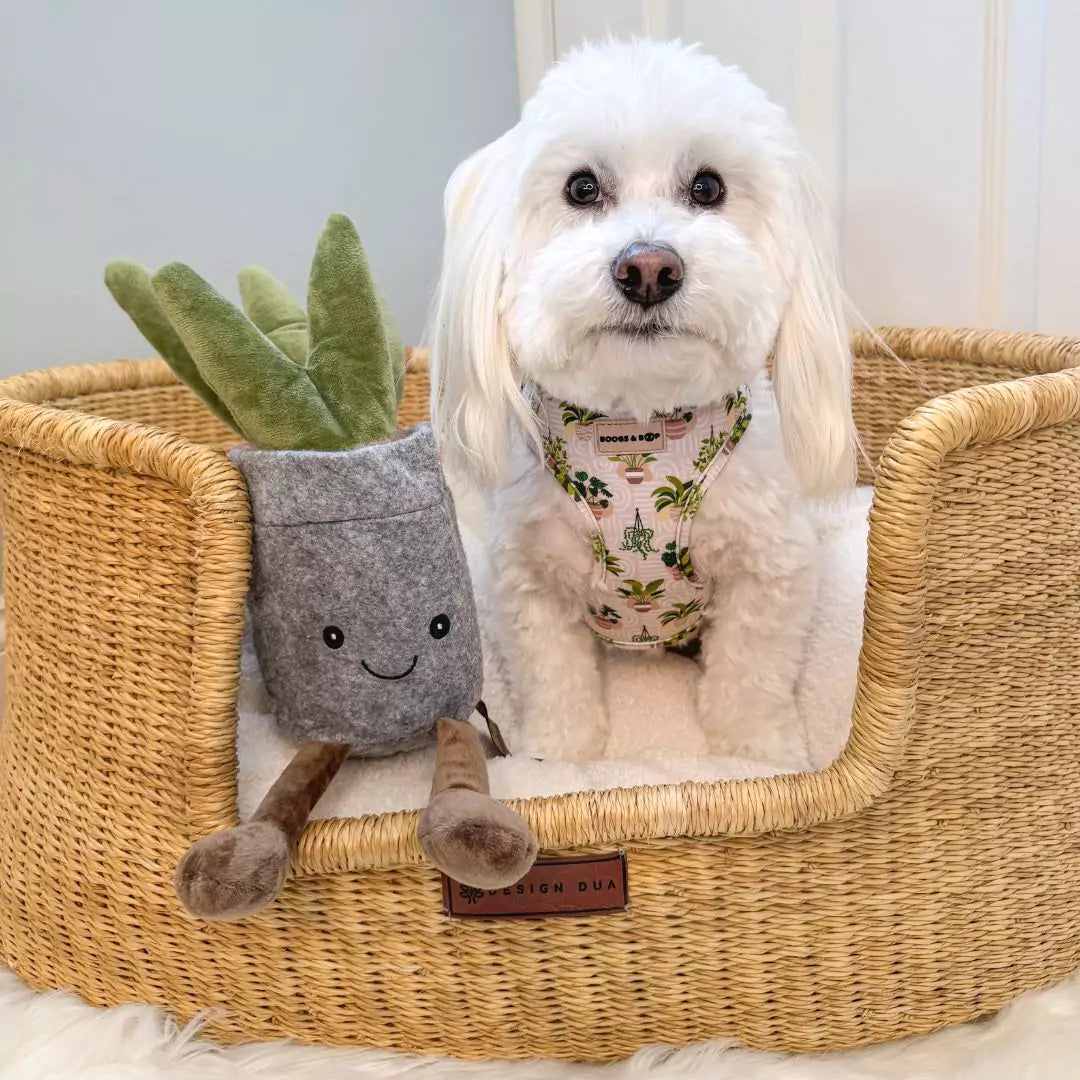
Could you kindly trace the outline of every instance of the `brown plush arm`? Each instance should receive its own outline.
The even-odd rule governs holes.
[[[524,820],[502,803],[491,798],[484,750],[476,729],[468,722],[444,718],[436,723],[437,756],[429,805],[421,814],[418,829],[420,843],[428,859],[447,875],[460,883],[480,888],[501,888],[516,882],[528,872],[537,855],[537,844]]]
[[[432,800],[445,791],[455,788],[462,788],[487,795],[490,791],[484,748],[475,728],[468,722],[443,718],[436,723],[437,754],[431,789]]]
[[[181,860],[174,876],[174,887],[185,908],[195,917],[229,922],[255,913],[276,898],[287,876],[290,861],[311,812],[349,754],[348,747],[328,742],[308,742],[301,744],[296,754],[266,795],[248,823],[197,840]]]
[[[289,764],[262,800],[252,817],[251,822],[268,822],[280,829],[286,839],[290,852],[294,852],[311,812],[350,753],[347,746],[329,742],[304,742]]]

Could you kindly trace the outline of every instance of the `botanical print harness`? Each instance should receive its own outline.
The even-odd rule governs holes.
[[[597,569],[585,598],[587,623],[607,644],[631,647],[671,645],[691,637],[699,628],[713,585],[694,571],[691,552],[691,524],[705,492],[725,466],[751,421],[748,387],[742,387],[719,403],[703,407],[680,407],[667,414],[655,414],[646,422],[608,416],[550,397],[535,387],[527,390],[539,423],[545,467],[587,517]]]

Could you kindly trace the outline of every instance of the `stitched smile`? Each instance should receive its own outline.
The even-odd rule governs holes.
[[[399,674],[388,675],[377,672],[367,665],[365,661],[361,660],[361,664],[367,672],[378,679],[391,681],[403,679],[413,672],[418,660],[418,654],[415,654],[407,670]]]

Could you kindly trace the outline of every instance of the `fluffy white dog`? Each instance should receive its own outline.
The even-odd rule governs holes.
[[[852,486],[855,456],[850,401],[850,359],[834,241],[815,175],[784,113],[737,69],[679,44],[637,41],[581,48],[550,70],[514,128],[458,166],[446,191],[446,250],[432,324],[433,413],[450,475],[488,493],[490,543],[502,647],[519,699],[526,753],[578,761],[603,755],[609,727],[605,706],[604,644],[587,622],[582,602],[597,574],[590,521],[543,465],[535,417],[522,387],[611,416],[645,420],[687,405],[707,406],[748,385],[753,421],[697,508],[693,526],[693,571],[712,588],[700,635],[699,718],[714,751],[798,768],[806,759],[794,692],[816,589],[817,542],[804,500]],[[663,701],[656,701],[656,723],[663,724]]]

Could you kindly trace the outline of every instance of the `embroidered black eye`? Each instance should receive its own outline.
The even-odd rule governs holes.
[[[432,637],[436,639],[440,639],[446,636],[450,630],[450,620],[448,615],[444,614],[440,614],[431,620],[429,627],[429,631]]]
[[[701,171],[693,178],[690,188],[690,198],[694,203],[704,206],[716,206],[722,202],[726,194],[726,188],[720,176],[710,171]]]
[[[572,175],[567,182],[566,189],[566,198],[574,205],[587,205],[596,203],[600,197],[600,185],[598,179],[592,172],[582,171]]]
[[[341,629],[332,625],[324,627],[323,634],[323,639],[325,644],[332,649],[340,649],[344,643],[344,634]]]

